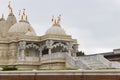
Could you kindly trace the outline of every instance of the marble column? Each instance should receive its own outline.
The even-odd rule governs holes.
[[[71,53],[73,44],[70,42],[68,43],[67,43],[69,55],[71,56]]]
[[[53,46],[53,41],[51,40],[47,40],[46,43],[47,48],[49,49],[48,54],[51,54],[52,44]]]
[[[74,55],[75,53],[74,57],[76,57],[76,53],[78,52],[78,46],[80,45],[76,44],[74,47],[74,53],[75,51]]]
[[[25,51],[23,50],[22,49],[20,54],[21,54],[20,58],[21,56],[21,61],[24,61],[25,59]]]
[[[47,53],[51,54],[51,48],[49,48],[49,52]]]
[[[25,55],[26,43],[25,41],[21,41],[20,43],[19,41],[19,48],[20,60],[23,61],[25,60]]]
[[[39,61],[41,61],[42,54],[42,50],[40,50],[39,57]]]

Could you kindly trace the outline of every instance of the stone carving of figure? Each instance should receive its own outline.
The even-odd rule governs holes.
[[[67,42],[68,49],[71,50],[72,50],[72,46],[73,46],[72,42],[68,43]]]
[[[51,40],[47,40],[46,43],[47,48],[50,48],[51,50],[53,43],[53,41]]]
[[[25,49],[26,47],[26,42],[24,41],[20,42],[19,41],[19,45],[20,49]]]
[[[48,53],[51,54],[52,44],[53,46],[53,41],[51,40],[47,40],[46,43],[47,49],[48,47],[49,51]]]

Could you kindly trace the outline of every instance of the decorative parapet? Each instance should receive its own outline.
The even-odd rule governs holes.
[[[66,52],[65,56],[66,60],[66,67],[70,68],[69,67],[75,68],[76,67],[76,63],[74,58],[68,54]]]
[[[102,55],[96,55],[95,58],[96,56],[97,60],[99,60],[105,65],[109,68],[111,68],[111,62],[108,60]]]
[[[51,34],[53,35],[50,34],[48,35],[41,36],[41,40],[53,39],[54,40],[63,40],[68,41],[72,41],[72,40],[71,36],[66,35],[68,36],[64,35],[57,35],[53,34],[55,35]]]
[[[46,61],[50,61],[49,62],[53,60],[54,59],[61,59],[59,58],[64,59],[65,57],[65,53],[54,53],[52,54],[44,55],[41,57],[41,61],[42,63]]]
[[[77,39],[72,39],[73,44],[77,44]]]
[[[19,35],[18,41],[22,40],[27,41],[38,41],[36,42],[40,41],[40,37],[38,36],[31,36],[21,35],[20,37]]]

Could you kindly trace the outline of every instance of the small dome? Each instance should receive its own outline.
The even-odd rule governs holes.
[[[4,18],[0,18],[0,32],[6,32],[5,27],[6,29],[6,23]]]
[[[60,25],[53,25],[52,27],[47,30],[45,34],[51,34],[62,35],[66,35],[66,31],[65,33],[64,29],[61,28]]]
[[[1,18],[0,19],[0,23],[1,21],[5,22],[4,15],[3,13]]]
[[[25,22],[17,22],[19,23],[15,23],[9,30],[9,32],[14,33],[14,32],[17,33],[15,32],[19,33],[26,34],[30,28],[31,32],[35,33],[34,29],[31,27],[29,23]]]
[[[6,20],[9,25],[9,27],[16,23],[17,22],[16,18],[13,13],[10,13],[8,16],[7,20]]]

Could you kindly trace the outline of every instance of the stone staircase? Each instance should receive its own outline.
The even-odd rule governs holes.
[[[87,56],[77,57],[73,57],[67,54],[66,55],[66,63],[69,64],[69,68],[71,64],[71,67],[84,68],[96,69],[101,68],[111,68],[110,65],[110,61],[109,61],[102,56],[101,55]]]
[[[107,68],[109,67],[96,58],[96,56],[88,56],[86,57],[82,57],[78,60],[80,60],[85,64],[87,64],[85,65],[89,67],[87,68]]]

